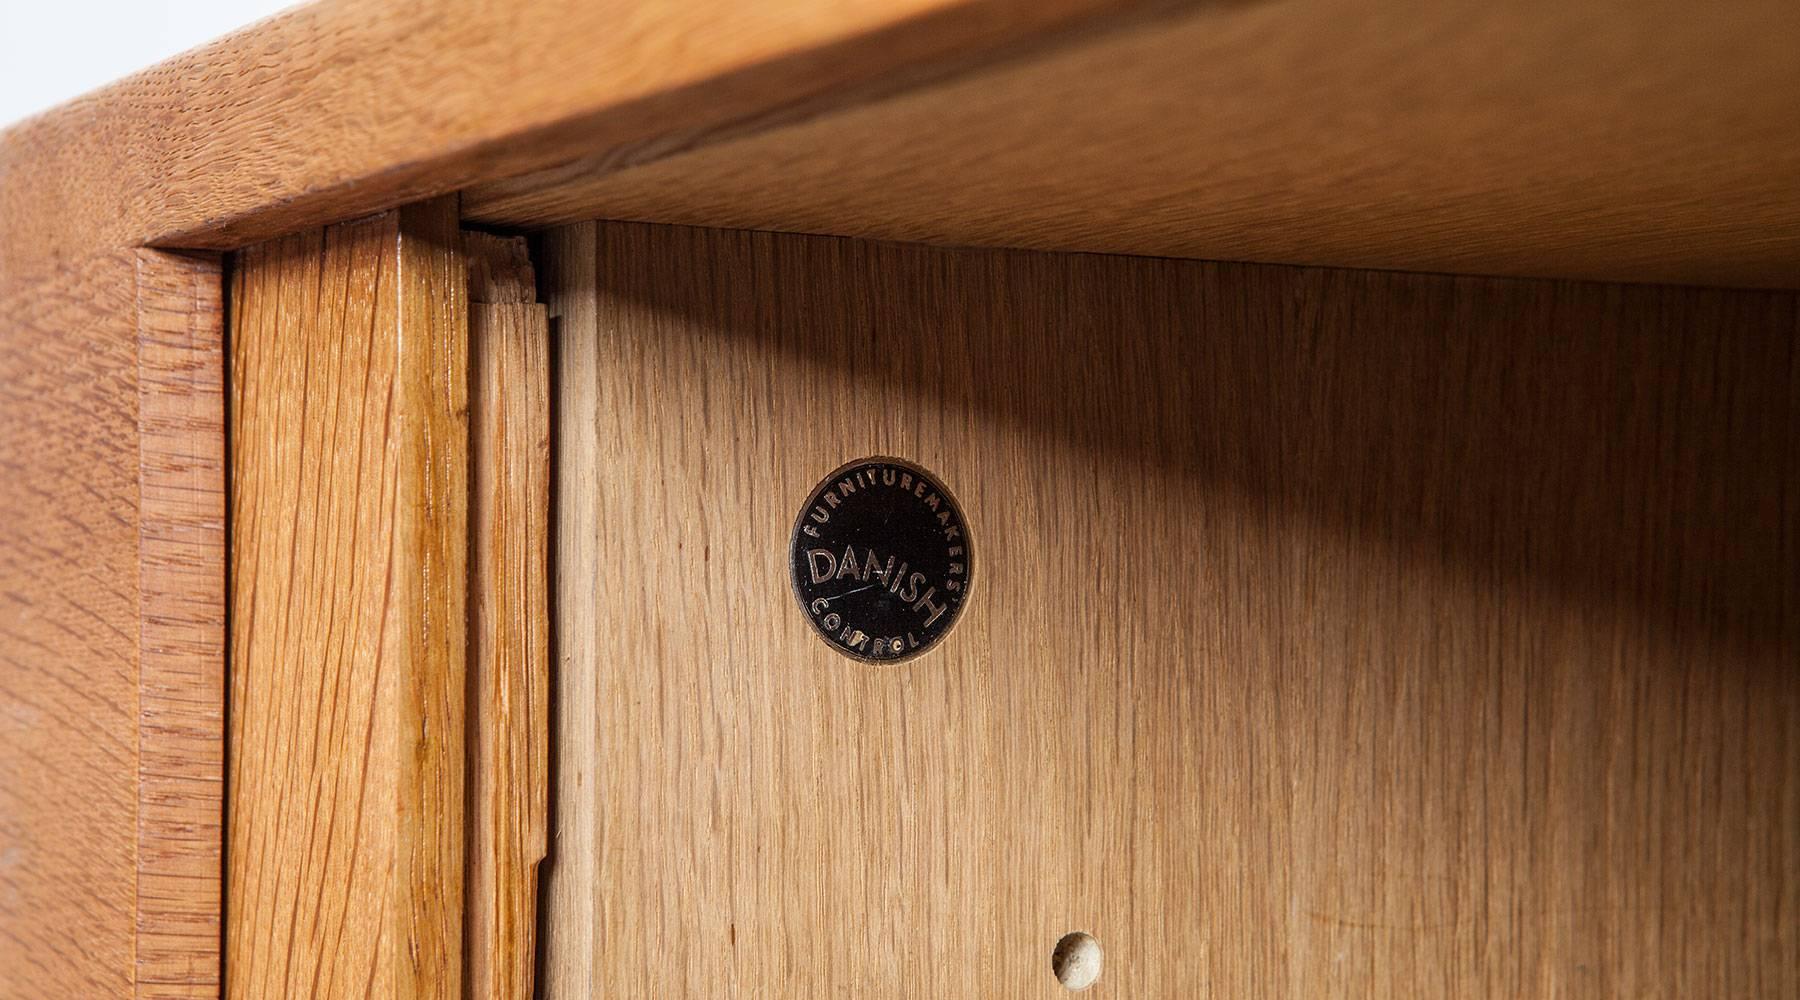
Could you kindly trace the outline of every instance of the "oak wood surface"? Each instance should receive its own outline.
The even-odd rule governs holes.
[[[225,476],[224,331],[221,260],[215,255],[193,258],[144,249],[137,254],[139,510],[139,641],[135,991],[140,1000],[219,997],[221,981],[220,955],[225,711]]]
[[[447,199],[288,237],[243,251],[234,271],[231,361],[231,685],[225,991],[234,999],[300,995],[454,999],[461,996],[467,508],[467,278],[453,201]]]
[[[463,187],[472,219],[510,227],[608,217],[977,244],[1426,270],[1776,287],[1800,287],[1799,68],[1788,53],[1800,16],[1785,0],[1736,0],[1703,6],[1669,0],[1378,3],[1373,0],[1055,0],[862,0],[743,4],[704,0],[658,3],[325,0],[299,8],[0,133],[0,270],[35,275],[102,249],[143,244],[223,249]]]
[[[218,574],[223,569],[219,443],[220,318],[216,260],[118,249],[74,261],[37,281],[0,272],[0,635],[0,997],[40,999],[205,996],[218,971],[217,905],[221,746]]]
[[[887,86],[975,63],[1047,31],[1133,6],[1128,0],[793,0],[761,5],[715,0],[644,3],[565,0],[495,3],[483,0],[316,0],[0,132],[0,272],[39,273],[102,248],[140,245],[229,249],[608,150],[627,161],[683,145],[693,135],[862,88]]]
[[[44,280],[0,292],[0,604],[0,995],[14,1000],[132,996],[137,848],[139,585],[137,354],[134,254],[107,253],[73,265]]]
[[[1800,865],[1800,308],[1792,294],[1498,280],[913,246],[669,227],[579,224],[547,234],[538,263],[558,333],[554,793],[543,966],[546,996],[1062,996],[1049,962],[1061,934],[1087,930],[1105,950],[1096,997],[1532,996],[1786,998],[1800,992],[1800,926],[1790,916]],[[853,663],[813,637],[786,581],[786,543],[799,503],[840,463],[875,453],[918,461],[958,493],[983,572],[960,622],[936,650],[896,667]]]
[[[465,996],[485,1000],[532,999],[537,917],[537,865],[546,852],[549,765],[548,556],[550,409],[549,335],[544,307],[538,303],[525,241],[468,233],[464,244],[471,264],[470,357],[471,468],[468,717],[468,830],[465,885]]]
[[[1790,41],[1800,35],[1800,6],[1783,0],[1743,0],[1703,6],[1677,0],[1391,3],[1368,0],[1203,4],[1180,16],[1142,20],[928,85],[810,115],[770,116],[748,128],[722,130],[656,161],[633,166],[602,150],[572,165],[475,186],[464,200],[470,218],[516,225],[608,218],[970,244],[1433,271],[1800,288],[1800,65]]]

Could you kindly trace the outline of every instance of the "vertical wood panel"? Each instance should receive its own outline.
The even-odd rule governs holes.
[[[139,486],[139,731],[137,779],[136,994],[139,998],[199,998],[219,996],[224,742],[225,566],[225,426],[221,263],[217,255],[188,256],[145,250],[136,256]]]
[[[598,485],[600,338],[595,335],[597,264],[594,225],[559,228],[546,234],[539,271],[555,329],[553,500],[553,646],[556,658],[552,675],[550,844],[541,905],[544,938],[539,974],[546,999],[594,992],[603,980],[595,962],[600,948],[596,910],[624,905],[625,885],[601,876],[598,725],[600,716],[598,629],[571,626],[572,618],[588,606],[605,576],[597,551],[601,532]],[[634,965],[627,991],[643,982]]]
[[[474,1000],[529,1000],[533,995],[537,906],[537,865],[545,854],[548,800],[548,543],[550,439],[548,330],[544,307],[538,304],[524,242],[469,233],[465,237],[471,265],[470,346],[471,480],[469,614],[470,623],[469,692],[467,914],[465,932],[466,996]]]
[[[1792,996],[1800,992],[1800,674],[1800,323],[1794,295],[1425,276],[1093,256],[945,250],[822,238],[607,224],[569,227],[546,238],[546,298],[559,322],[556,790],[547,896],[546,996],[1059,997],[1050,951],[1065,931],[1091,931],[1106,951],[1096,997]],[[960,623],[935,651],[895,667],[841,658],[813,636],[786,583],[786,540],[799,504],[826,472],[867,454],[918,461],[958,494],[983,571]]]
[[[133,995],[137,844],[139,590],[139,400],[134,255],[127,250],[76,261],[39,282],[16,286],[0,274],[0,996],[13,1000],[124,998]]]
[[[294,995],[455,998],[461,990],[467,450],[467,286],[453,201],[442,200],[283,239],[242,252],[234,278],[231,399],[233,445],[231,727],[226,964],[228,996],[245,998]]]
[[[216,994],[219,959],[220,756],[223,742],[222,637],[223,605],[221,328],[218,260],[145,251],[117,251],[71,263],[40,282],[0,284],[0,645],[0,998],[188,997]]]

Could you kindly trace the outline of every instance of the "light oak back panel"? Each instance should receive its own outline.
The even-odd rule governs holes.
[[[1065,931],[1091,931],[1105,950],[1098,997],[1794,996],[1800,989],[1800,582],[1800,332],[1794,295],[1477,279],[1023,252],[957,251],[812,237],[590,223],[549,233],[540,252],[558,338],[553,795],[542,970],[549,996],[1059,997],[1050,951]],[[937,650],[897,667],[853,663],[812,635],[785,576],[787,536],[807,491],[840,463],[870,454],[907,458],[937,473],[963,501],[979,565],[965,616]]]

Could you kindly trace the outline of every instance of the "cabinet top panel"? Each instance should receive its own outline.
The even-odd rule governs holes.
[[[637,3],[328,0],[290,12],[0,133],[0,258],[17,274],[96,248],[138,244],[220,249],[450,191],[465,191],[464,214],[485,225],[536,226],[600,217],[956,243],[1414,270],[1800,288],[1800,59],[1800,7],[1783,0],[1739,0],[1705,7],[1665,0],[1402,4],[1357,0],[1256,0],[1207,4],[1118,0],[897,0]]]

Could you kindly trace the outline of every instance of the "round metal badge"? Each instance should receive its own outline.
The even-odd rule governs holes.
[[[821,482],[809,495],[796,521],[789,550],[794,591],[814,630],[832,647],[849,656],[869,662],[897,662],[922,654],[941,640],[959,618],[971,584],[972,552],[966,523],[955,499],[937,478],[914,464],[893,458],[871,457],[844,465]]]

